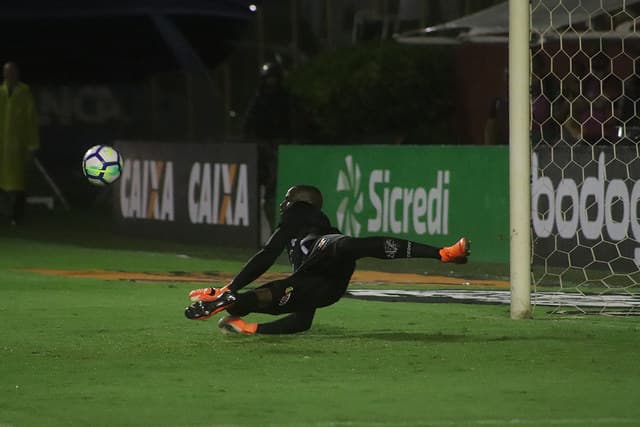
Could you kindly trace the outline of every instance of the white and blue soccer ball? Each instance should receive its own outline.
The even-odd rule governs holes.
[[[87,150],[83,157],[82,166],[83,173],[92,184],[99,186],[104,186],[114,183],[120,176],[123,169],[124,160],[120,153],[111,146],[103,145],[96,145]]]

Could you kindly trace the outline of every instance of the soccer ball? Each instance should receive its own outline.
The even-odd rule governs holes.
[[[120,153],[110,146],[102,145],[96,145],[87,150],[83,157],[82,166],[83,173],[88,179],[90,183],[99,186],[105,186],[114,182],[120,177],[123,167],[123,158]]]

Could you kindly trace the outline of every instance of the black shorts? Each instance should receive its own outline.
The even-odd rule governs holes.
[[[259,287],[270,289],[273,301],[270,307],[259,311],[271,314],[278,314],[308,311],[334,304],[344,295],[355,268],[355,260],[349,257],[341,257],[335,247],[338,241],[346,236],[335,234],[320,237],[315,243],[310,255],[297,271],[287,278],[267,283]]]

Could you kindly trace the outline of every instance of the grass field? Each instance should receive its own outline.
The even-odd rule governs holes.
[[[506,305],[391,303],[347,299],[320,311],[310,332],[294,336],[223,337],[213,321],[195,322],[184,319],[182,312],[188,290],[195,286],[188,283],[154,283],[57,277],[23,271],[30,268],[79,269],[167,272],[237,271],[250,252],[132,240],[98,231],[73,219],[49,218],[36,225],[0,229],[0,426],[413,426],[596,425],[601,426],[640,425],[640,409],[637,386],[640,381],[640,317],[565,317],[549,314],[540,306],[531,321],[510,321]],[[431,271],[437,267],[431,262],[412,261],[412,268]],[[370,264],[366,267],[401,268],[407,264]],[[479,274],[482,266],[464,267],[461,272]]]

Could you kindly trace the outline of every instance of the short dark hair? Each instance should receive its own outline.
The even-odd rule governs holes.
[[[291,202],[303,201],[321,209],[323,205],[323,197],[321,192],[318,188],[314,186],[301,184],[302,185],[296,185],[292,187]]]

